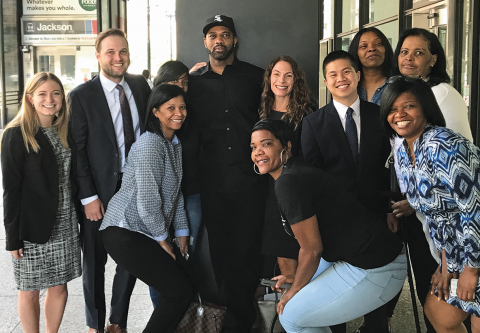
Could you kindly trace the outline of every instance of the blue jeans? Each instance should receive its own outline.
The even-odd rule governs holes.
[[[307,333],[331,333],[329,326],[346,322],[364,315],[385,304],[399,292],[404,283],[407,271],[405,254],[400,254],[394,261],[382,267],[371,269],[361,269],[341,261],[332,263],[328,263],[322,259],[312,280],[295,295],[286,305],[280,319],[282,325],[288,333],[300,332]]]
[[[189,246],[189,253],[191,254],[195,249],[196,244],[198,237],[202,217],[201,206],[201,200],[200,193],[185,196],[184,201],[185,207],[189,228],[189,237],[190,241]],[[154,287],[149,287],[150,296],[154,309],[160,301],[162,296]]]

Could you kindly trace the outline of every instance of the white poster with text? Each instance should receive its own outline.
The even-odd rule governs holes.
[[[23,15],[96,15],[97,11],[96,8],[97,4],[97,0],[23,0]]]

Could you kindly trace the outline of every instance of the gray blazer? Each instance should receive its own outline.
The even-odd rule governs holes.
[[[188,236],[188,226],[183,197],[180,186],[182,177],[182,148],[177,138],[172,144],[166,138],[150,132],[145,132],[133,145],[127,159],[121,188],[110,201],[104,218],[100,230],[113,226],[122,227],[135,232],[139,232],[158,241],[166,239],[171,224],[174,228],[176,236]]]

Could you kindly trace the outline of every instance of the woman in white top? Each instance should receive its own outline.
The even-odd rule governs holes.
[[[411,76],[417,75],[424,79],[431,87],[441,111],[446,121],[446,127],[460,134],[472,142],[473,139],[468,118],[468,109],[461,95],[449,84],[451,80],[446,70],[446,57],[443,48],[436,35],[424,29],[418,28],[407,29],[400,37],[395,52],[396,64],[395,62],[394,74],[401,74]],[[393,207],[397,217],[407,216],[413,213],[413,209],[409,206],[407,200],[396,202]],[[395,153],[398,149],[402,140],[398,138],[395,141]],[[398,173],[399,168],[395,160],[395,168]],[[432,252],[433,255],[438,262],[438,257],[436,253]],[[406,193],[406,189],[401,189],[402,193]],[[422,216],[417,216],[422,222],[423,220]],[[426,233],[427,238],[431,243],[427,231]]]
[[[472,135],[468,119],[468,109],[461,95],[453,87],[449,85],[451,81],[446,69],[446,56],[443,48],[436,35],[424,29],[417,28],[413,28],[405,31],[400,37],[394,55],[397,60],[394,70],[394,75],[402,74],[405,75],[420,75],[431,87],[441,111],[446,121],[446,127],[455,131],[471,141],[473,141]]]
[[[473,140],[468,118],[468,109],[460,93],[449,84],[451,80],[446,69],[447,62],[445,52],[436,35],[424,29],[414,28],[405,31],[400,37],[395,50],[394,57],[393,81],[398,74],[419,76],[429,84],[446,122],[446,127],[460,134],[469,140]],[[411,253],[412,265],[416,267],[415,276],[417,287],[421,286],[421,293],[424,293],[430,282],[430,275],[434,273],[433,267],[435,266],[432,257],[438,263],[440,259],[429,233],[428,227],[422,214],[418,213],[409,218],[407,227],[410,238],[417,240],[414,249],[423,253]],[[413,215],[414,211],[406,199],[392,204],[393,213],[398,217]],[[395,140],[395,155],[403,140],[397,136]],[[420,241],[422,230],[428,243],[429,250]],[[436,332],[428,322],[427,327],[427,333]],[[398,162],[394,160],[397,177],[399,173]],[[408,189],[402,188],[403,184],[399,184],[402,193],[406,193]],[[419,296],[422,306],[424,301],[423,296]],[[415,223],[416,217],[423,225]]]

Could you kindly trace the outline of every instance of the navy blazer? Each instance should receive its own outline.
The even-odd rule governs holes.
[[[52,148],[47,138],[40,129],[35,136],[40,148],[36,154],[32,149],[27,152],[20,127],[12,127],[5,131],[1,146],[1,162],[3,177],[4,199],[4,221],[6,233],[6,250],[11,251],[23,248],[25,240],[35,243],[44,244],[49,240],[52,232],[58,208],[59,194],[59,179],[57,162]],[[72,197],[75,197],[76,184],[72,181]],[[68,146],[72,146],[71,139]]]
[[[69,95],[69,102],[71,113],[71,131],[75,146],[75,153],[74,160],[76,164],[76,176],[79,188],[79,199],[87,198],[98,194],[106,210],[109,201],[114,194],[117,186],[118,175],[121,171],[121,165],[120,154],[110,110],[99,77],[98,76],[73,89]],[[132,92],[138,111],[141,134],[145,129],[145,115],[148,97],[151,91],[143,76],[127,74],[124,77]]]
[[[360,100],[360,146],[358,166],[355,165],[344,129],[337,111],[332,102],[304,118],[301,137],[302,150],[305,161],[315,166],[336,178],[337,184],[352,193],[371,213],[386,213],[388,206],[388,199],[381,196],[381,190],[389,190],[389,181],[388,170],[384,167],[391,150],[389,142],[381,125],[378,105]]]

